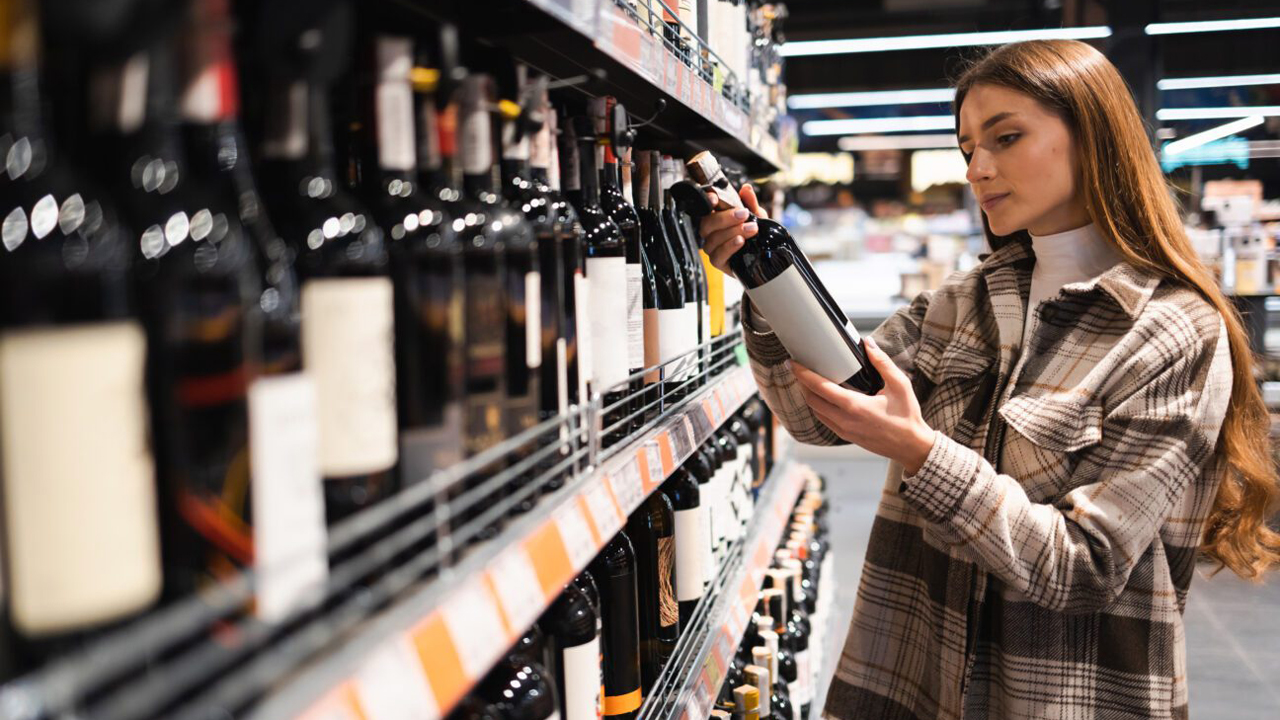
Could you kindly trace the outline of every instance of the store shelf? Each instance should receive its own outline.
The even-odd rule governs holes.
[[[745,99],[733,100],[720,91],[724,85],[737,86],[732,73],[719,61],[709,79],[682,61],[662,36],[660,19],[648,22],[649,3],[638,4],[643,18],[612,0],[505,0],[499,3],[458,3],[455,16],[427,10],[412,0],[391,0],[400,5],[460,22],[465,33],[502,47],[537,70],[562,79],[586,76],[603,69],[605,78],[589,83],[584,90],[593,95],[608,94],[617,97],[634,118],[649,119],[659,98],[665,100],[667,108],[645,125],[646,141],[657,148],[683,155],[706,148],[740,163],[750,174],[770,174],[789,165],[782,143],[758,123],[753,123]],[[657,0],[651,6],[660,11]]]
[[[756,512],[737,550],[723,566],[713,586],[715,592],[699,607],[691,629],[686,629],[673,657],[641,710],[638,720],[705,720],[709,715],[733,655],[741,641],[774,554],[805,482],[805,467],[790,460],[781,460],[774,468],[755,505]]]
[[[299,673],[291,682],[255,709],[251,717],[270,718],[292,716],[304,709],[303,718],[361,717],[361,703],[380,702],[412,691],[411,703],[429,702],[441,717],[474,685],[624,524],[627,516],[755,392],[749,369],[735,366],[654,429],[608,455],[601,469],[568,485],[530,521],[513,526],[453,571],[447,571],[429,586],[405,600],[347,640],[339,651]]]

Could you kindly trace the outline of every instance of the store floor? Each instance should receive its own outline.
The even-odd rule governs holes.
[[[1212,578],[1204,565],[1194,580],[1185,616],[1190,690],[1190,718],[1206,720],[1252,720],[1280,717],[1280,574],[1273,574],[1264,586],[1246,582],[1225,571]],[[796,455],[828,479],[828,494],[832,505],[830,523],[839,586],[828,643],[827,664],[819,690],[823,699],[851,613],[869,532],[886,471],[887,461],[853,449],[810,448],[796,445]]]

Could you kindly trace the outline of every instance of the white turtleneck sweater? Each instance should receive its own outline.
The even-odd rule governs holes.
[[[1036,309],[1042,301],[1055,297],[1065,284],[1088,281],[1100,275],[1122,260],[1122,256],[1097,230],[1093,223],[1082,227],[1055,234],[1043,236],[1030,235],[1036,260],[1032,275],[1029,300],[1025,317],[1021,346],[1025,347],[1032,325],[1036,320]]]

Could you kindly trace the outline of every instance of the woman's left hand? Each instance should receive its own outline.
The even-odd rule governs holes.
[[[924,420],[909,379],[868,336],[864,343],[871,362],[884,379],[885,386],[876,396],[868,396],[845,388],[819,375],[793,360],[791,366],[807,403],[816,416],[842,439],[900,463],[908,475],[915,475],[926,460],[934,442],[934,432]]]

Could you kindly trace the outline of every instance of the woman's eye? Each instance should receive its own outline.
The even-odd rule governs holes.
[[[997,137],[997,142],[1001,145],[1008,145],[1015,141],[1019,137],[1019,133],[1007,133]]]

